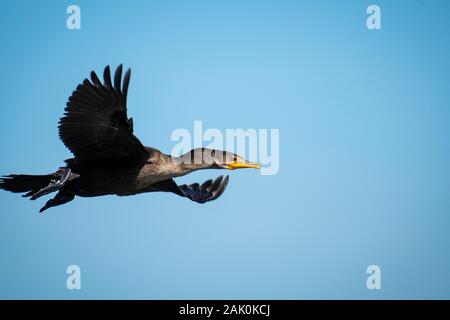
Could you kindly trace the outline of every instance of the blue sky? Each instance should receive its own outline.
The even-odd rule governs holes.
[[[280,169],[277,175],[263,177],[253,170],[231,172],[229,187],[219,200],[202,205],[168,194],[148,194],[131,197],[80,198],[41,215],[37,212],[46,200],[28,201],[15,194],[0,192],[2,210],[0,228],[0,298],[235,299],[302,299],[306,298],[365,299],[450,298],[450,196],[449,144],[450,94],[450,26],[448,1],[376,1],[382,12],[382,30],[369,31],[366,27],[366,8],[375,1],[79,1],[82,16],[81,30],[66,29],[68,1],[13,1],[0,9],[1,71],[0,174],[19,173],[43,174],[53,171],[71,156],[57,136],[57,122],[72,91],[93,69],[101,72],[106,64],[133,68],[128,102],[129,114],[135,118],[135,133],[144,143],[169,153],[174,144],[169,137],[176,128],[192,129],[194,120],[202,120],[205,128],[280,128]],[[66,269],[72,263],[81,266],[82,290],[66,290]],[[382,272],[382,290],[366,289],[366,266],[378,264]],[[203,171],[178,179],[180,183],[201,181],[218,176],[224,171]]]

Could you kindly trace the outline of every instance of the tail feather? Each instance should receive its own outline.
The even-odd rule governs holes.
[[[31,196],[40,190],[45,187],[55,178],[55,174],[41,175],[30,175],[12,174],[0,178],[0,188],[12,192],[17,193],[21,193],[28,192],[22,196],[26,197]]]
[[[62,189],[70,177],[78,176],[75,174],[71,174],[71,170],[68,168],[61,168],[54,173],[45,175],[36,175],[14,174],[0,177],[0,189],[16,193],[25,193],[22,197],[30,197],[31,201],[40,197],[56,191],[59,191],[54,198],[49,200],[46,204],[40,211],[41,212],[51,207],[62,205],[74,199],[75,195]]]
[[[61,175],[61,170],[54,173],[42,175],[16,174],[11,174],[0,178],[0,189],[17,193],[22,193],[27,192],[21,197],[31,197],[31,201],[36,199],[43,194],[39,194],[40,191],[50,185]]]

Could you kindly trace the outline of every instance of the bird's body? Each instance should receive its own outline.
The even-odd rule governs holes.
[[[120,196],[148,192],[150,187],[162,181],[188,174],[191,170],[180,168],[171,156],[164,154],[155,148],[145,147],[148,151],[148,156],[141,159],[130,158],[120,159],[115,159],[108,161],[92,161],[78,165],[75,158],[67,160],[68,166],[71,170],[71,176],[65,188],[71,190],[75,195],[83,197],[91,197],[111,194]]]
[[[14,192],[26,192],[25,196],[34,200],[49,193],[58,192],[40,211],[72,201],[75,196],[92,197],[107,195],[115,195],[124,196],[148,192],[162,191],[174,193],[200,203],[214,200],[222,194],[228,183],[228,178],[219,177],[215,181],[209,180],[202,184],[177,185],[173,179],[201,169],[218,169],[259,168],[259,165],[248,162],[233,153],[202,148],[195,149],[179,157],[171,157],[154,148],[144,146],[133,134],[133,120],[127,116],[126,100],[131,70],[126,71],[122,85],[122,65],[116,69],[113,84],[108,65],[104,72],[104,80],[102,84],[94,72],[91,73],[91,82],[87,79],[77,87],[68,101],[64,116],[60,119],[59,134],[60,138],[73,154],[74,158],[66,160],[66,166],[51,174],[45,175],[8,175],[0,180],[0,188]]]
[[[111,194],[120,195],[134,193],[139,193],[155,183],[174,177],[171,173],[172,165],[169,157],[156,150],[152,150],[152,155],[145,159],[122,159],[105,162],[95,162],[80,164],[76,163],[75,159],[69,159],[68,164],[72,171],[71,178],[68,182],[66,188],[71,189],[77,196],[90,197]],[[157,162],[157,166],[151,164]]]

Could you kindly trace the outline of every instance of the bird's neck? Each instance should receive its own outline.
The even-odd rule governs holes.
[[[149,162],[153,165],[149,166],[153,168],[157,167],[160,175],[168,176],[173,177],[177,177],[185,175],[198,170],[213,168],[213,164],[203,163],[191,163],[184,157],[174,157],[159,152],[154,154]]]
[[[173,167],[175,171],[181,175],[185,175],[198,170],[209,169],[213,168],[212,164],[201,162],[203,163],[192,163],[186,162],[184,158],[182,157],[170,157],[170,161],[173,163]]]

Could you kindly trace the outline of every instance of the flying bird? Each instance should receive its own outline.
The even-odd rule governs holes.
[[[178,185],[173,178],[182,176],[201,169],[219,169],[260,168],[260,164],[250,162],[231,152],[204,148],[196,148],[179,157],[173,157],[151,147],[145,147],[133,133],[133,119],[127,116],[127,94],[132,70],[128,69],[122,79],[122,65],[118,65],[112,81],[109,65],[104,70],[102,83],[96,73],[92,70],[90,77],[79,84],[68,100],[63,117],[59,120],[59,137],[75,157],[65,160],[65,166],[50,174],[42,175],[11,174],[0,178],[0,188],[17,193],[25,193],[23,196],[34,200],[51,193],[58,192],[40,209],[40,213],[49,208],[71,202],[76,196],[85,197],[93,197],[107,195],[125,196],[157,191],[173,193],[199,203],[203,203],[214,200],[221,196],[228,184],[229,177],[220,176],[214,180],[208,180],[202,184]]]

